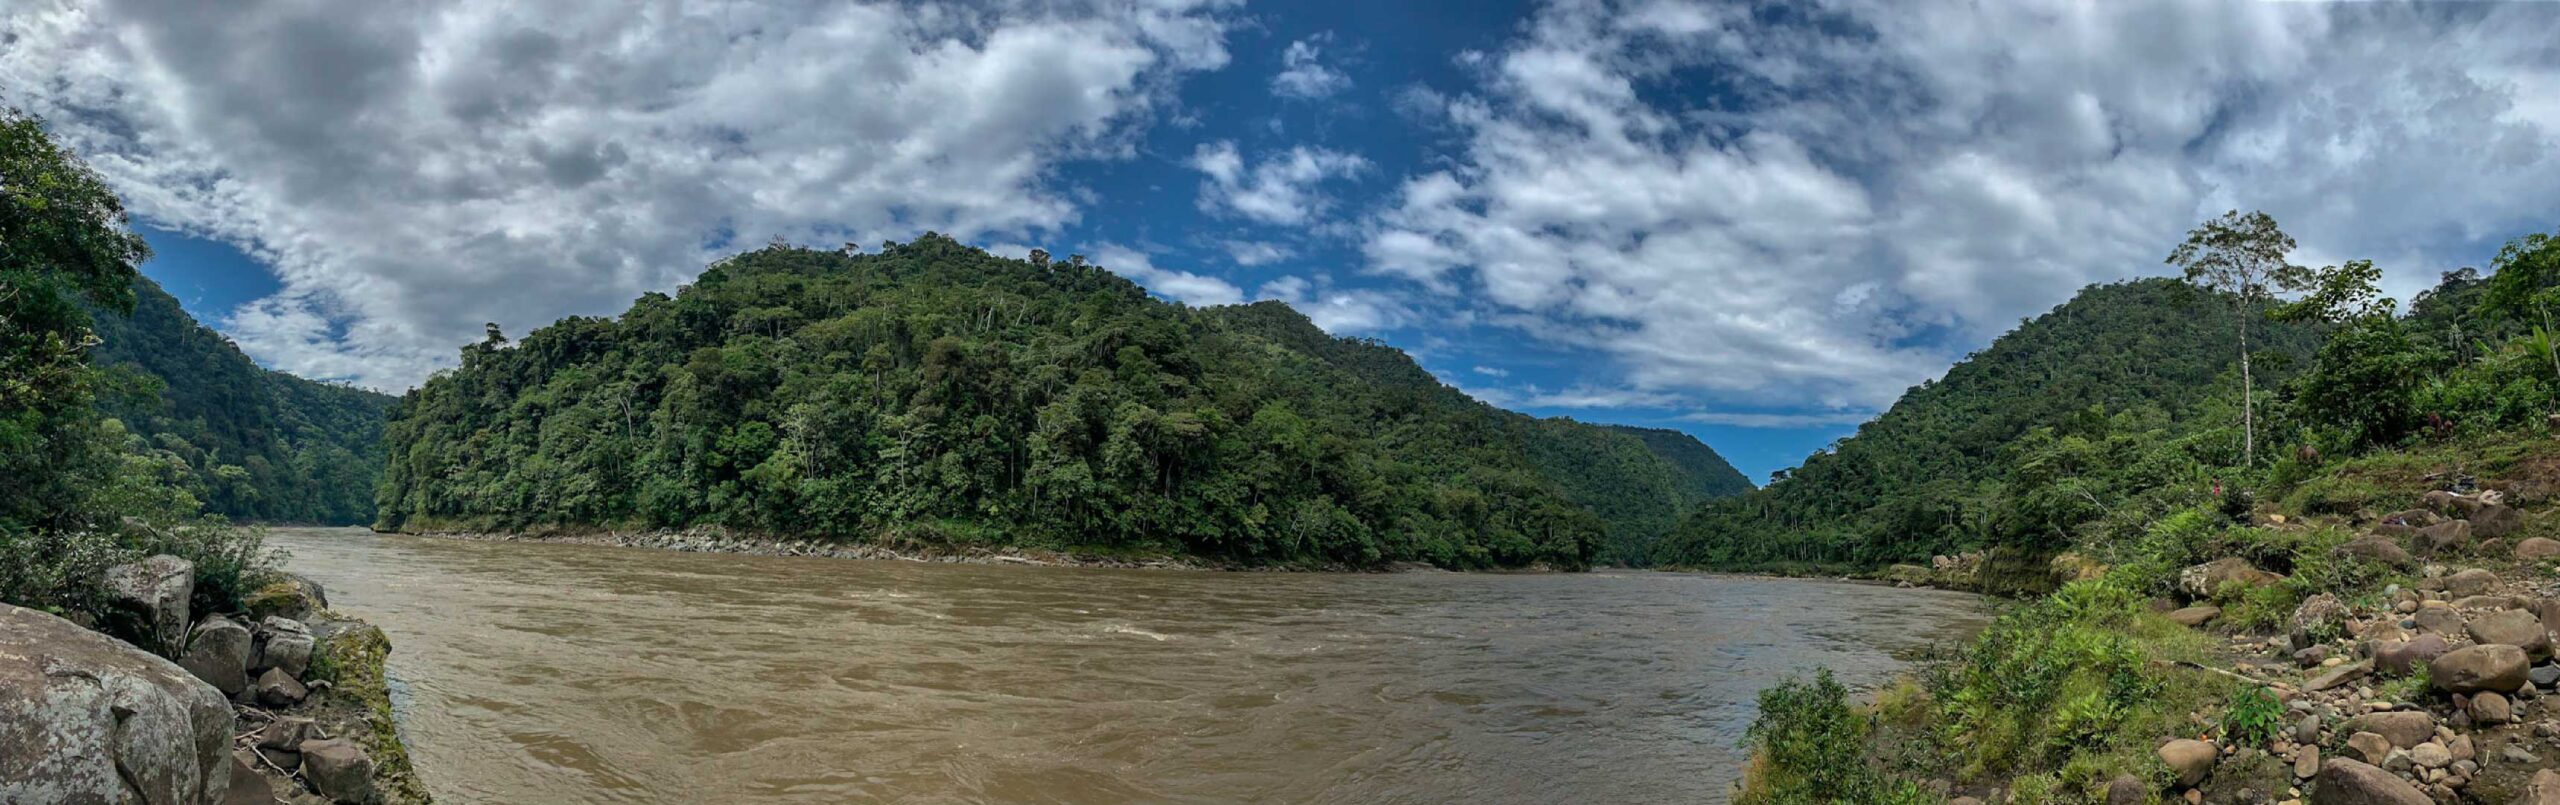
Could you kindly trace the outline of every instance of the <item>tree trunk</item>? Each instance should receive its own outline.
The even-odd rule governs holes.
[[[2234,305],[2239,327],[2240,353],[2240,362],[2243,378],[2244,468],[2254,468],[2254,389],[2248,335],[2248,308],[2245,295]]]

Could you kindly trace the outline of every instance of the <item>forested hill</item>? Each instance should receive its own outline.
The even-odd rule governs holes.
[[[2094,516],[2070,486],[2081,462],[2099,464],[2108,472],[2145,472],[2137,461],[2102,454],[2109,445],[2184,449],[2200,460],[2177,466],[2236,466],[2239,448],[2236,319],[2228,299],[2164,278],[2089,287],[2056,309],[2029,321],[1948,370],[1943,379],[1915,386],[1881,416],[1756,492],[1703,507],[1657,548],[1663,563],[1728,567],[1763,567],[1802,563],[1876,565],[1991,545],[2053,540],[2057,524]],[[2253,318],[2257,384],[2270,391],[2306,365],[2321,336],[2313,327]],[[2267,416],[2274,395],[2262,392],[2260,414]]]
[[[1648,561],[1655,542],[1675,529],[1685,514],[1709,499],[1750,491],[1752,485],[1710,448],[1689,435],[1673,431],[1587,424],[1564,418],[1540,419],[1486,405],[1440,382],[1401,351],[1376,341],[1331,337],[1284,303],[1268,301],[1200,311],[1238,331],[1255,334],[1321,361],[1385,395],[1411,395],[1414,406],[1447,416],[1486,420],[1480,426],[1498,429],[1522,446],[1531,465],[1555,483],[1568,500],[1599,515],[1609,528],[1596,559],[1610,564],[1641,565]],[[1393,414],[1374,410],[1344,412],[1354,418]]]
[[[135,304],[129,317],[109,311],[93,311],[94,329],[101,342],[92,355],[122,387],[100,395],[99,407],[156,446],[184,459],[191,476],[181,481],[210,511],[240,520],[358,525],[373,520],[374,485],[381,472],[380,434],[395,398],[363,389],[320,383],[259,367],[224,337],[192,319],[174,298],[147,278],[135,277]]]
[[[1655,453],[1670,461],[1684,476],[1687,492],[1694,500],[1701,501],[1747,493],[1755,489],[1751,481],[1712,449],[1689,434],[1675,430],[1611,424],[1610,429],[1636,437]]]
[[[1081,261],[1007,260],[931,235],[864,256],[775,246],[722,261],[676,295],[646,294],[618,319],[567,318],[509,347],[496,333],[406,398],[386,434],[390,454],[377,527],[402,530],[716,526],[778,534],[1199,555],[1244,563],[1377,563],[1416,559],[1451,567],[1584,565],[1670,529],[1692,496],[1687,472],[1630,435],[1565,420],[1538,420],[1485,406],[1439,383],[1400,352],[1371,341],[1330,338],[1283,304],[1196,309],[1158,301],[1130,282]]]

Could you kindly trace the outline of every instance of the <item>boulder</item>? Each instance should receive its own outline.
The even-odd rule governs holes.
[[[2379,672],[2393,676],[2406,676],[2452,650],[2451,644],[2442,637],[2432,634],[2422,634],[2410,640],[2374,643],[2372,651],[2376,668]]]
[[[2312,805],[2432,805],[2433,801],[2425,792],[2410,783],[2374,766],[2345,758],[2331,758],[2326,761],[2314,779],[2308,802]]]
[[[2484,691],[2511,692],[2525,685],[2530,664],[2523,649],[2508,645],[2474,645],[2447,652],[2429,664],[2431,684],[2438,689],[2457,694],[2469,694]]]
[[[2451,751],[2439,742],[2429,741],[2410,748],[2410,758],[2418,767],[2430,769],[2442,768],[2452,763]]]
[[[190,672],[210,683],[227,695],[235,695],[246,689],[249,680],[247,674],[253,648],[251,635],[248,629],[220,615],[210,615],[197,625],[180,658],[180,665]]]
[[[2293,759],[2293,772],[2296,779],[2307,779],[2315,776],[2320,766],[2320,754],[2317,746],[2305,744],[2296,748]]]
[[[2506,698],[2498,693],[2485,691],[2472,697],[2469,704],[2469,712],[2475,725],[2491,726],[2509,723],[2513,720],[2512,706]]]
[[[2283,580],[2282,576],[2255,568],[2239,557],[2226,557],[2187,568],[2180,573],[2180,586],[2192,598],[2209,598],[2228,585],[2235,583],[2251,587],[2261,586]]]
[[[2346,742],[2347,746],[2368,762],[2377,764],[2382,762],[2394,748],[2388,739],[2378,734],[2370,732],[2358,731],[2349,736]]]
[[[2470,513],[2466,518],[2474,535],[2481,538],[2501,538],[2514,533],[2523,528],[2524,522],[2521,512],[2511,507],[2498,504],[2484,504]]]
[[[324,588],[317,582],[298,574],[284,573],[276,580],[248,594],[244,599],[244,605],[253,617],[262,618],[272,616],[298,620],[325,610],[328,604]]]
[[[231,710],[218,690],[167,660],[49,614],[0,604],[0,802],[95,802],[220,803],[229,788]]]
[[[314,790],[340,803],[352,803],[356,805],[378,805],[383,798],[374,781],[374,761],[362,747],[343,739],[307,740],[299,747],[304,763],[304,775]]]
[[[2168,619],[2181,625],[2189,627],[2197,627],[2218,617],[2222,611],[2217,607],[2206,605],[2198,605],[2175,610],[2167,614]]]
[[[2560,770],[2542,769],[2534,774],[2516,801],[2516,805],[2560,805]]]
[[[290,707],[300,703],[308,694],[307,688],[299,681],[279,668],[270,668],[256,681],[255,692],[257,701],[267,707],[278,708]]]
[[[2440,554],[2454,551],[2471,542],[2471,533],[2469,523],[2463,520],[2452,520],[2419,529],[2415,537],[2415,544],[2421,554]]]
[[[2309,597],[2297,606],[2290,619],[2290,632],[2297,645],[2307,646],[2321,639],[2340,635],[2350,615],[2348,608],[2334,595],[2322,593]]]
[[[320,737],[315,720],[308,717],[284,716],[269,722],[253,733],[258,748],[291,751],[298,751],[298,747],[306,740]]]
[[[2158,756],[2172,772],[2177,785],[2183,787],[2192,787],[2202,782],[2211,771],[2220,753],[2212,743],[2190,739],[2173,739],[2157,749]]]
[[[2334,551],[2336,555],[2363,559],[2403,568],[2411,566],[2415,561],[2413,557],[2390,538],[2377,533],[2364,535],[2337,547]]]
[[[2448,594],[2456,597],[2481,595],[2487,593],[2497,585],[2499,579],[2494,572],[2478,568],[2469,568],[2457,572],[2445,578],[2445,589]]]
[[[2469,505],[2477,502],[2462,495],[2443,490],[2436,490],[2425,493],[2422,497],[2422,507],[2448,517],[2460,517],[2467,514]]]
[[[2471,618],[2467,626],[2468,633],[2474,643],[2517,646],[2531,659],[2548,659],[2553,655],[2549,632],[2536,614],[2517,609],[2505,609],[2482,613]]]
[[[2518,596],[2502,595],[2475,595],[2461,598],[2451,603],[2457,609],[2489,610],[2494,609],[2524,609],[2529,607],[2531,602]]]
[[[2304,689],[2315,692],[2333,689],[2363,678],[2369,673],[2372,667],[2372,661],[2362,661],[2335,666],[2305,681]]]
[[[258,769],[260,764],[251,750],[235,749],[232,753],[228,771],[230,781],[227,793],[221,805],[274,805],[278,800],[274,787]]]
[[[2103,801],[2105,805],[2146,805],[2153,801],[2151,788],[2138,778],[2128,774],[2122,774],[2110,781],[2106,788]]]
[[[171,555],[155,555],[139,561],[108,568],[105,579],[111,617],[120,627],[109,630],[172,655],[186,638],[190,617],[189,604],[194,588],[194,568],[190,562]]]
[[[2449,605],[2438,602],[2422,605],[2412,617],[2414,624],[2422,633],[2444,635],[2459,635],[2467,633],[2463,616]]]
[[[2370,527],[2369,531],[2372,535],[2394,540],[2403,540],[2416,536],[2420,527],[2395,523],[2381,523]]]
[[[255,634],[256,655],[250,667],[253,672],[279,668],[290,676],[299,678],[306,669],[316,641],[307,626],[300,622],[277,616],[268,616],[261,621]]]
[[[2435,735],[2436,723],[2431,715],[2423,711],[2402,710],[2371,713],[2351,719],[2344,728],[2351,732],[2371,733],[2381,737],[2389,748],[2407,749],[2431,739]]]
[[[2518,542],[2513,553],[2516,559],[2527,562],[2533,562],[2551,558],[2560,557],[2560,541],[2539,537],[2531,537]]]

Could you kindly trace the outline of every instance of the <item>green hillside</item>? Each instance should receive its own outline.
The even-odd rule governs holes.
[[[191,475],[180,482],[203,501],[208,511],[247,521],[337,524],[361,524],[373,520],[373,487],[381,472],[380,433],[395,398],[358,388],[316,382],[259,367],[225,337],[193,320],[176,300],[149,279],[137,276],[133,284],[135,303],[129,316],[106,310],[92,311],[99,341],[92,357],[122,388],[100,396],[101,409],[147,439],[151,445],[183,458]]]
[[[1941,379],[1915,386],[1882,415],[1758,491],[1718,502],[1698,512],[1656,550],[1665,563],[1735,567],[1773,566],[1798,563],[1873,565],[2020,541],[2065,542],[2053,524],[2076,521],[2085,513],[2056,510],[2069,501],[2030,496],[2015,470],[2026,453],[2062,439],[2096,452],[2177,442],[2194,454],[2186,467],[2238,465],[2237,354],[2228,302],[2171,279],[2151,279],[2093,286],[1950,368]],[[2259,347],[2257,381],[2264,395],[2304,367],[2321,340],[2316,326],[2268,321],[2254,324]],[[2128,463],[2109,465],[2112,471],[2139,472],[2147,468]]]
[[[403,530],[717,526],[759,533],[1193,555],[1246,563],[1374,564],[1417,559],[1451,567],[1586,566],[1615,544],[1666,531],[1692,497],[1687,473],[1631,435],[1563,420],[1542,421],[1485,406],[1438,382],[1400,352],[1373,341],[1333,338],[1279,303],[1198,310],[1153,299],[1137,286],[1083,261],[1009,260],[933,235],[868,256],[775,247],[727,259],[674,296],[647,294],[618,319],[567,318],[509,347],[496,334],[411,394],[386,433],[390,457],[377,526]]]

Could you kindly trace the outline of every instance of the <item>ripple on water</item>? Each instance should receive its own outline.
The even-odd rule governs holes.
[[[1902,665],[1893,654],[1967,633],[1982,621],[1970,598],[1853,585],[1692,575],[1226,574],[742,557],[567,545],[379,537],[352,530],[278,529],[272,539],[333,592],[333,603],[382,625],[397,644],[390,666],[413,755],[430,787],[449,800],[479,802],[1360,802],[1722,801],[1741,761],[1734,749],[1759,688],[1818,663],[1839,666],[1850,685],[1871,684]]]

